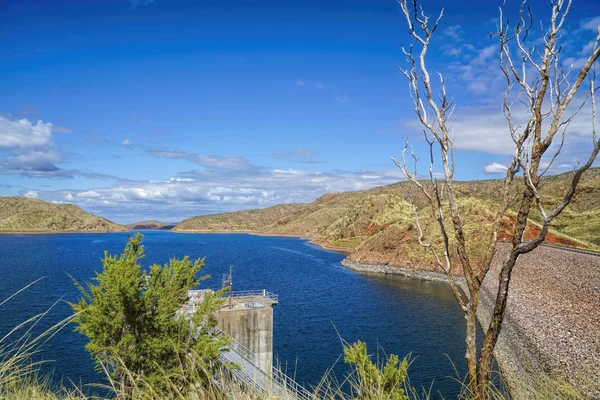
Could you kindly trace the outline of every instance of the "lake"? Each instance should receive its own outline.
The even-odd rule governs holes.
[[[342,353],[342,340],[353,342],[359,339],[367,343],[369,352],[375,354],[395,353],[402,357],[411,353],[413,361],[409,373],[412,385],[429,387],[433,383],[433,393],[441,393],[447,397],[455,396],[460,389],[451,359],[462,376],[466,373],[464,357],[464,320],[449,288],[443,284],[398,277],[362,275],[340,266],[343,255],[322,249],[302,239],[238,234],[181,234],[165,231],[142,231],[147,255],[141,264],[166,263],[172,257],[206,258],[207,265],[200,273],[213,275],[202,287],[220,288],[222,275],[234,265],[233,290],[265,289],[279,295],[279,303],[274,310],[274,353],[278,362],[299,382],[308,386],[317,384],[324,373],[335,364],[334,370],[340,380],[346,370],[340,357]],[[0,288],[0,299],[4,299],[40,277],[45,278],[0,307],[0,333],[3,334],[27,318],[55,306],[35,329],[44,329],[68,316],[71,311],[66,301],[76,301],[80,296],[70,277],[82,282],[88,280],[102,268],[100,261],[106,249],[111,254],[121,254],[130,233],[83,234],[0,235],[0,273],[3,278]],[[53,371],[53,380],[84,384],[102,381],[84,347],[86,339],[69,325],[48,342],[40,357],[52,361],[44,366],[43,372]]]

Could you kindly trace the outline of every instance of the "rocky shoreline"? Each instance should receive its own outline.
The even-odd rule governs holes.
[[[532,370],[537,370],[540,366],[533,347],[522,333],[512,325],[510,316],[506,315],[502,333],[495,351],[495,356],[504,381],[514,398],[523,398],[514,394],[526,392],[532,378],[523,379],[523,371]],[[354,271],[366,274],[378,274],[397,275],[415,279],[444,283],[448,284],[447,277],[442,273],[388,265],[359,263],[345,258],[340,264]],[[493,298],[489,290],[482,290],[480,297],[480,305],[477,317],[482,327],[488,326],[493,309]],[[463,277],[456,277],[457,284],[464,294],[467,288]],[[529,358],[532,362],[528,368],[520,361]]]
[[[399,275],[411,278],[437,282],[447,283],[447,278],[443,273],[404,267],[392,266],[385,264],[368,264],[356,262],[347,258],[341,261],[341,265],[357,272],[372,274],[380,274]]]
[[[540,382],[539,371],[561,377],[592,399],[600,399],[600,257],[586,254],[570,252],[554,248],[541,247],[522,257],[514,268],[504,325],[495,352],[495,356],[505,382],[514,398],[523,399],[532,398],[531,388],[545,384]],[[482,286],[478,319],[482,327],[486,327],[492,313],[501,263],[509,248],[509,244],[499,243],[492,267]],[[407,277],[446,283],[446,277],[442,273],[388,265],[359,263],[346,258],[341,264],[348,268],[361,273],[402,275]],[[457,284],[465,291],[464,280],[457,278]]]

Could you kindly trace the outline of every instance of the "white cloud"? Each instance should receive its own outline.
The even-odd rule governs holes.
[[[152,4],[156,1],[152,0],[129,0],[127,1],[131,4],[132,8],[136,8],[141,5],[147,5]]]
[[[43,172],[50,172],[57,171],[60,169],[53,163],[60,158],[51,151],[45,152],[40,152],[34,151],[19,154],[6,158],[3,164],[7,169],[15,171],[20,170]]]
[[[241,170],[253,168],[250,162],[241,157],[233,156],[202,155],[180,151],[158,150],[147,150],[147,153],[158,158],[175,159],[187,160],[188,161],[211,169],[234,170]]]
[[[40,120],[35,124],[26,119],[12,120],[4,117],[0,117],[0,147],[8,149],[19,149],[23,150],[30,149],[49,149],[52,145],[52,133],[53,125],[50,123],[45,123]]]
[[[320,89],[321,90],[325,88],[324,84],[323,84],[319,82],[320,83],[318,83],[315,85],[317,89]]]
[[[39,193],[36,191],[28,191],[22,196],[29,198],[39,198]]]
[[[445,55],[454,56],[458,56],[462,54],[462,50],[461,47],[454,46],[448,45],[444,45],[446,46],[443,46],[444,53]]]
[[[316,152],[312,150],[303,148],[299,148],[292,151],[279,152],[273,153],[273,157],[277,159],[287,158],[302,157],[312,157],[316,155]]]
[[[211,168],[234,170],[242,170],[247,168],[251,166],[249,162],[242,157],[232,156],[197,155],[194,158],[198,164]]]
[[[61,126],[53,125],[52,127],[52,131],[56,133],[62,133],[67,134],[71,133],[71,130],[69,128]]]
[[[449,72],[445,73],[446,81],[448,85],[457,85],[453,87],[467,88],[470,92],[480,95],[502,90],[498,85],[502,83],[503,79],[496,56],[499,50],[499,46],[494,44],[478,49],[469,44],[465,44],[458,46],[451,44],[442,45],[442,50],[448,55],[459,56],[465,51],[469,53],[463,55],[462,59],[451,62],[448,66]]]
[[[190,178],[184,178],[172,177],[166,182],[193,182],[194,180]]]
[[[564,63],[567,69],[572,68],[576,70],[580,69],[586,64],[587,58],[588,57],[569,57],[565,59]]]
[[[451,133],[455,149],[513,156],[515,151],[515,145],[510,134],[507,121],[500,108],[502,99],[498,99],[497,106],[492,108],[485,104],[480,106],[458,107],[452,116],[448,123]],[[566,156],[577,151],[581,152],[579,159],[580,161],[589,154],[589,150],[591,143],[591,127],[592,113],[588,102],[574,118],[568,126],[563,153]],[[516,101],[513,106],[513,120],[515,126],[520,126],[521,130],[529,119],[528,108]],[[585,99],[585,94],[579,94],[572,102],[564,116],[569,117]],[[412,119],[404,124],[414,132],[422,132],[422,126],[417,119]],[[545,137],[551,121],[547,120],[543,123],[542,132]],[[557,145],[561,141],[558,135],[554,140]],[[548,152],[549,155],[554,149],[550,148]]]
[[[296,82],[296,86],[297,85],[301,86],[305,84],[305,82],[301,80],[297,80]]]
[[[595,40],[592,40],[585,44],[580,52],[581,55],[587,55],[589,56],[592,52],[595,44]]]
[[[459,40],[460,36],[461,25],[453,25],[444,29],[442,32],[444,35],[449,37],[455,40]]]
[[[586,63],[588,59],[593,52],[595,44],[595,39],[589,41],[583,45],[580,51],[570,57],[566,58],[563,62],[563,64],[567,70],[572,68],[576,71],[581,69]],[[597,18],[600,19],[600,17]]]
[[[274,159],[288,159],[295,162],[299,163],[308,164],[317,164],[322,163],[316,157],[318,152],[308,149],[303,148],[299,148],[294,150],[289,151],[285,151],[275,152],[272,154]]]
[[[80,198],[91,198],[95,199],[96,198],[100,198],[101,196],[98,192],[91,190],[87,191],[85,191],[77,193],[77,197]]]
[[[278,169],[274,169],[272,172],[275,174],[282,174],[293,175],[297,175],[301,174],[301,171],[292,169],[284,170]]]
[[[499,46],[495,44],[492,44],[480,50],[476,62],[483,62],[487,60],[491,57],[499,52]]]
[[[506,155],[513,155],[515,146],[510,135],[507,122],[502,112],[502,96],[506,88],[506,82],[501,73],[498,60],[499,44],[493,43],[481,48],[459,47],[475,57],[466,61],[464,57],[448,64],[449,71],[445,75],[448,93],[456,102],[456,109],[449,123],[452,129],[455,149]],[[591,114],[588,104],[569,125],[567,141],[575,148],[581,148],[590,144]],[[579,66],[583,63],[580,57],[584,54],[588,54],[593,44],[580,32],[579,47],[570,46],[570,54],[563,50],[563,57],[571,56],[563,60],[567,63]],[[526,122],[529,118],[528,109],[517,99],[518,85],[512,91],[513,115],[516,125]],[[584,89],[573,102],[567,114],[574,112],[584,99]],[[457,53],[454,43],[441,48],[447,52]],[[415,120],[408,123],[416,133],[422,127]],[[596,22],[587,21],[584,25],[588,28],[600,21],[599,16]],[[535,71],[527,70],[530,80],[535,79]],[[548,130],[549,121],[544,121],[543,126],[544,131]],[[465,88],[471,93],[463,93]]]
[[[56,149],[52,139],[57,127],[53,124],[40,121],[34,124],[26,119],[14,120],[4,117],[0,117],[0,149],[4,149],[6,154],[0,154],[0,174],[9,175],[18,175],[33,178],[73,178],[77,176],[97,180],[120,180],[120,178],[104,174],[74,169],[64,169],[55,164],[65,160],[65,154]],[[62,133],[69,132],[68,128],[58,127],[58,131]],[[77,156],[71,153],[70,157]]]
[[[449,89],[462,88],[466,87],[468,91],[482,98],[490,97],[497,93],[504,91],[506,86],[505,78],[501,72],[499,62],[499,45],[496,41],[484,47],[476,49],[471,45],[460,43],[455,40],[459,27],[451,26],[442,31],[442,36],[446,37],[445,43],[440,47],[444,54],[455,58],[448,65],[449,71],[444,73],[446,80]],[[581,68],[591,53],[600,23],[600,16],[580,22],[580,28],[564,36],[563,40],[558,44],[562,48],[561,55],[561,61],[566,69],[572,67],[576,70]],[[530,38],[528,43],[537,45],[538,50],[544,46],[543,39],[539,36],[535,38]],[[516,45],[511,48],[513,59],[520,69],[520,57]],[[536,72],[530,65],[527,70],[528,81],[535,79]],[[539,63],[539,50],[533,55]]]
[[[40,192],[40,197],[49,201],[63,201],[75,203],[87,210],[98,210],[103,215],[124,222],[151,217],[158,217],[175,220],[194,215],[270,206],[282,203],[310,202],[325,193],[367,189],[396,182],[402,178],[391,164],[388,171],[321,171],[315,172],[296,169],[280,169],[268,170],[255,167],[249,171],[196,170],[188,172],[164,181],[151,182],[147,181],[124,183],[106,187],[97,187],[84,190],[74,190],[49,192]]]
[[[4,117],[0,117],[0,148],[5,149],[8,154],[0,158],[0,174],[18,174],[33,177],[65,177],[65,172],[55,165],[55,162],[60,161],[62,157],[55,152],[52,134],[55,130],[55,126],[50,123],[45,123],[41,120],[34,124],[26,119],[14,120]],[[59,131],[66,132],[67,128],[60,127]]]
[[[465,54],[464,58],[465,57],[471,57],[471,55],[464,53],[477,52],[474,46],[468,43],[452,42],[451,43],[447,43],[441,46],[441,48],[445,55],[457,57]]]
[[[314,151],[309,149],[299,148],[300,149],[296,149],[296,155],[304,157],[311,157],[315,155],[317,153]]]
[[[478,109],[473,107],[469,108],[458,109],[449,122],[453,139],[455,149],[462,150],[467,150],[497,154],[514,154],[514,144],[509,134],[506,121],[502,113],[495,113]],[[422,127],[418,120],[411,120],[407,125],[416,132],[420,131]]]
[[[598,16],[584,22],[581,22],[580,25],[582,29],[589,30],[596,32],[599,29],[600,25],[600,16]]]
[[[342,95],[336,95],[335,98],[336,102],[343,104],[348,102],[348,98],[347,93],[343,93]]]
[[[120,145],[127,148],[131,148],[132,146],[132,144],[128,138],[127,138],[121,142]]]
[[[475,80],[469,84],[468,87],[469,90],[477,94],[482,94],[486,93],[489,89],[489,87],[483,82],[479,80]]]
[[[497,163],[493,163],[485,166],[483,171],[487,174],[505,174],[508,169],[508,167],[504,165]]]

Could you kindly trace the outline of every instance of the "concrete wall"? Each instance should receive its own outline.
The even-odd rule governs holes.
[[[273,307],[267,306],[263,308],[247,309],[224,309],[219,311],[216,316],[218,324],[218,328],[231,336],[251,351],[256,354],[255,364],[265,371],[270,372],[272,367],[273,359]]]

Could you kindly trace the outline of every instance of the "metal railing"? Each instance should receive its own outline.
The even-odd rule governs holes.
[[[221,361],[235,363],[240,366],[240,370],[233,370],[232,374],[242,382],[255,390],[259,390],[263,394],[271,396],[276,396],[280,399],[285,400],[311,400],[315,398],[314,394],[296,382],[277,367],[270,365],[270,373],[257,365],[258,356],[244,345],[234,339],[223,331],[215,329],[214,333],[219,336],[223,335],[228,337],[232,341],[228,351],[222,351],[220,355]]]
[[[230,295],[234,298],[247,297],[265,297],[269,299],[274,302],[278,302],[278,295],[265,290],[246,290],[244,291],[232,291]],[[229,296],[229,293],[226,293],[225,296]]]

